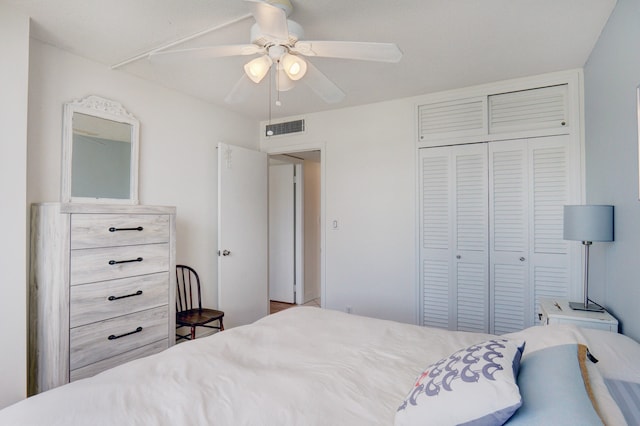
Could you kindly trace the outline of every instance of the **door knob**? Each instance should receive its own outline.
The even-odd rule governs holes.
[[[225,256],[231,255],[230,254],[231,252],[230,251],[225,249],[225,250],[222,251],[222,255]]]
[[[461,255],[456,255],[456,259],[461,259]]]
[[[525,257],[521,257],[518,259],[522,262],[525,261]]]

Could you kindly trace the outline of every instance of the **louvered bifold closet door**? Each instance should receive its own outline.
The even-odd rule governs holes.
[[[568,299],[570,295],[571,283],[574,279],[571,273],[571,261],[575,258],[570,242],[563,240],[563,205],[579,203],[578,168],[572,159],[578,157],[570,154],[570,140],[568,136],[554,136],[528,140],[529,172],[530,176],[529,189],[531,207],[530,232],[530,260],[529,277],[535,310],[530,317],[526,319],[525,326],[536,324],[535,312],[539,312],[539,299],[548,297]],[[573,249],[579,249],[576,243]]]
[[[453,153],[455,174],[454,191],[455,206],[454,211],[455,272],[454,277],[456,296],[455,314],[456,318],[456,329],[464,331],[488,332],[489,328],[488,248],[488,188],[487,165],[487,144],[482,144],[453,146]]]
[[[495,142],[489,144],[489,168],[490,254],[491,325],[490,332],[500,334],[516,331],[525,328],[525,323],[531,312],[531,300],[528,283],[529,267],[529,210],[528,193],[529,181],[528,152],[526,140]]]
[[[568,298],[571,284],[569,245],[563,239],[563,205],[577,202],[577,190],[571,191],[577,181],[574,168],[570,162],[568,136],[554,136],[489,143],[490,209],[490,252],[491,332],[498,334],[517,331],[535,324],[539,298],[547,297]]]
[[[441,328],[449,328],[450,324],[449,312],[450,296],[450,282],[452,278],[451,263],[453,239],[452,224],[453,203],[451,198],[452,168],[451,149],[447,147],[438,148],[420,149],[420,184],[421,204],[420,215],[421,245],[420,250],[421,264],[421,324]]]
[[[488,246],[487,223],[488,218],[487,191],[487,144],[476,144],[447,147],[420,149],[420,189],[422,197],[421,220],[421,258],[422,324],[450,329],[487,332],[488,328]]]

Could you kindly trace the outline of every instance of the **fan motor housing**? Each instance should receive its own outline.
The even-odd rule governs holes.
[[[264,46],[277,42],[277,44],[282,44],[290,46],[294,45],[298,40],[302,39],[304,35],[303,31],[302,26],[295,22],[296,21],[288,20],[287,21],[289,36],[289,40],[274,40],[265,36],[261,31],[257,24],[253,24],[251,28],[251,42],[260,46]]]

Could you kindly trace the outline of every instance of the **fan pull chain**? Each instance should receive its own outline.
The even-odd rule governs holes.
[[[282,74],[281,72],[277,72],[280,66],[280,59],[278,59],[276,65],[276,98],[275,105],[277,106],[281,106],[280,95],[280,86],[281,82],[280,81],[280,77]]]
[[[269,80],[269,84],[268,105],[268,123],[269,127],[271,125],[272,115],[272,107],[271,103],[272,95],[272,76],[273,78],[272,72],[273,68],[270,68],[269,73],[270,71]],[[266,134],[267,136],[271,136],[273,135],[273,131],[272,130],[268,130]]]
[[[272,97],[272,89],[273,71],[273,67],[270,68],[269,85],[269,90],[268,105],[269,121],[269,125],[271,125],[272,113],[272,107],[271,103]]]

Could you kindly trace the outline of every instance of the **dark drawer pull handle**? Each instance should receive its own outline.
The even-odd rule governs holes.
[[[130,294],[122,296],[109,296],[108,300],[111,301],[122,299],[130,297],[142,295],[143,293],[143,291],[142,290],[138,290],[138,291],[132,294]]]
[[[128,260],[124,260],[120,261],[112,260],[108,261],[109,265],[113,265],[125,263],[135,262],[139,262],[143,261],[143,258],[141,257],[137,257],[139,258]]]
[[[139,227],[131,228],[120,228],[110,227],[109,230],[110,232],[123,231],[143,231],[143,227],[141,226],[137,226]]]
[[[112,335],[108,336],[108,340],[113,340],[130,335],[141,332],[144,329],[140,326],[135,329],[135,330],[124,334],[118,335]]]

